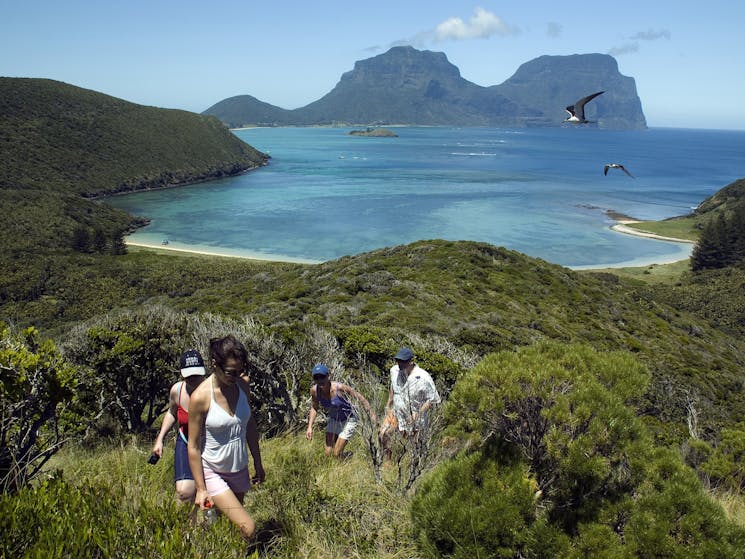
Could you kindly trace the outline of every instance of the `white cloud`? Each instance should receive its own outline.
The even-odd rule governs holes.
[[[519,34],[521,30],[517,27],[506,24],[503,20],[494,14],[481,8],[476,8],[473,15],[467,23],[458,17],[452,17],[439,24],[433,29],[423,31],[408,39],[400,39],[389,44],[389,48],[396,46],[409,45],[422,49],[432,44],[447,41],[456,41],[483,38],[489,38],[493,36],[507,36]]]
[[[636,41],[631,43],[627,43],[621,46],[613,47],[609,50],[607,54],[614,56],[618,56],[626,54],[638,52],[639,48],[639,45]]]
[[[452,17],[436,26],[434,33],[434,41],[461,40],[480,38],[488,38],[492,36],[507,36],[519,33],[519,29],[508,25],[500,18],[494,14],[482,8],[476,8],[473,15],[467,23],[459,17]]]
[[[632,40],[646,40],[651,41],[661,39],[665,39],[669,40],[671,36],[670,30],[661,30],[657,31],[653,30],[649,30],[636,33],[636,34],[631,37]]]
[[[671,35],[669,30],[661,29],[663,30],[650,30],[638,32],[630,37],[630,42],[619,46],[613,47],[608,51],[608,54],[615,56],[638,52],[640,48],[639,41],[653,41],[661,39],[670,39]]]

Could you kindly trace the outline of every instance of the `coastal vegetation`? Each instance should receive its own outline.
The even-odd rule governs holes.
[[[174,502],[169,453],[156,467],[146,462],[183,347],[206,349],[208,337],[235,333],[250,349],[251,402],[260,424],[267,481],[248,496],[248,506],[258,521],[260,549],[274,557],[687,557],[742,557],[745,550],[745,383],[741,372],[745,358],[745,267],[742,260],[714,269],[646,267],[642,272],[574,271],[500,247],[477,242],[423,241],[310,265],[125,249],[120,238],[137,221],[88,197],[142,182],[149,143],[118,154],[131,174],[103,171],[77,183],[73,174],[49,169],[49,182],[17,157],[3,172],[0,194],[9,225],[2,232],[0,291],[0,482],[0,556],[244,557],[251,552],[224,518],[207,530]],[[354,456],[342,463],[324,457],[320,436],[308,443],[302,427],[308,410],[309,371],[314,363],[325,360],[339,378],[361,391],[380,414],[387,396],[387,368],[400,345],[411,345],[419,364],[431,372],[445,401],[434,416],[427,446],[399,441],[390,467],[380,466],[378,443],[368,422],[349,444]],[[727,186],[714,204],[703,203],[692,217],[703,226],[734,214],[742,193]],[[90,119],[90,137],[110,134],[111,119]],[[30,116],[3,130],[18,140],[34,122]],[[29,132],[27,153],[40,153],[40,138]],[[53,97],[42,96],[34,109],[38,115]],[[163,144],[172,132],[149,130]],[[71,169],[75,153],[58,159]],[[102,169],[108,160],[100,151],[94,157]]]
[[[745,259],[745,180],[741,179],[727,186],[702,203],[696,211],[714,216],[704,222],[701,233],[691,259],[691,266],[694,271],[714,268],[719,269],[742,263]]]

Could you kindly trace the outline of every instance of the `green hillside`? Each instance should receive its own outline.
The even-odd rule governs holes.
[[[163,187],[236,174],[265,164],[268,157],[235,137],[216,119],[178,110],[163,109],[138,105],[99,93],[52,80],[16,78],[0,78],[0,155],[3,163],[0,167],[0,187],[51,190],[91,196],[148,188]]]
[[[160,188],[237,174],[264,165],[269,158],[235,137],[216,119],[182,111],[142,106],[63,83],[45,79],[0,78],[0,210],[5,218],[0,240],[4,249],[0,263],[14,275],[19,261],[34,262],[34,254],[58,249],[103,253],[122,252],[121,238],[124,233],[142,222],[122,212],[82,198],[148,188]]]
[[[580,273],[501,248],[474,242],[423,241],[314,265],[255,262],[229,258],[156,255],[142,250],[121,257],[85,256],[29,263],[4,281],[8,298],[1,311],[16,322],[37,324],[51,331],[67,331],[68,325],[125,306],[157,303],[186,313],[209,312],[234,320],[249,315],[287,340],[301,340],[317,328],[331,330],[351,357],[359,352],[382,370],[399,339],[434,336],[476,355],[522,346],[548,339],[565,342],[583,341],[601,349],[631,351],[654,373],[646,412],[676,432],[675,438],[685,435],[686,397],[693,395],[705,410],[701,420],[713,429],[745,415],[745,397],[741,369],[745,347],[737,332],[723,332],[684,307],[696,312],[699,291],[692,289],[684,298],[685,286],[650,287],[609,274]],[[719,297],[706,297],[707,308],[720,308],[719,322],[736,323],[737,318],[727,318],[725,308],[736,308],[741,298],[723,292]],[[733,268],[728,276],[744,281],[743,272]],[[695,277],[684,284],[694,286],[706,282]],[[449,371],[449,383],[455,380],[456,371]]]
[[[745,204],[745,179],[740,179],[721,189],[714,194],[703,201],[694,212],[694,215],[702,215],[710,212],[723,211],[733,212]]]

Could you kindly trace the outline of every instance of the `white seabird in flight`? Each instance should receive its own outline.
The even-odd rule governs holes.
[[[619,169],[632,178],[636,178],[622,165],[617,163],[609,163],[604,166],[604,175],[607,175],[609,169]]]
[[[603,91],[597,92],[582,98],[580,100],[576,101],[574,105],[567,106],[565,110],[571,115],[563,121],[578,124],[582,124],[592,122],[585,119],[584,107],[586,103],[605,92]]]

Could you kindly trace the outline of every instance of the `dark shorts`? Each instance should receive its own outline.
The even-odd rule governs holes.
[[[189,464],[187,443],[183,439],[181,433],[177,433],[174,460],[174,481],[187,480],[194,480]]]

